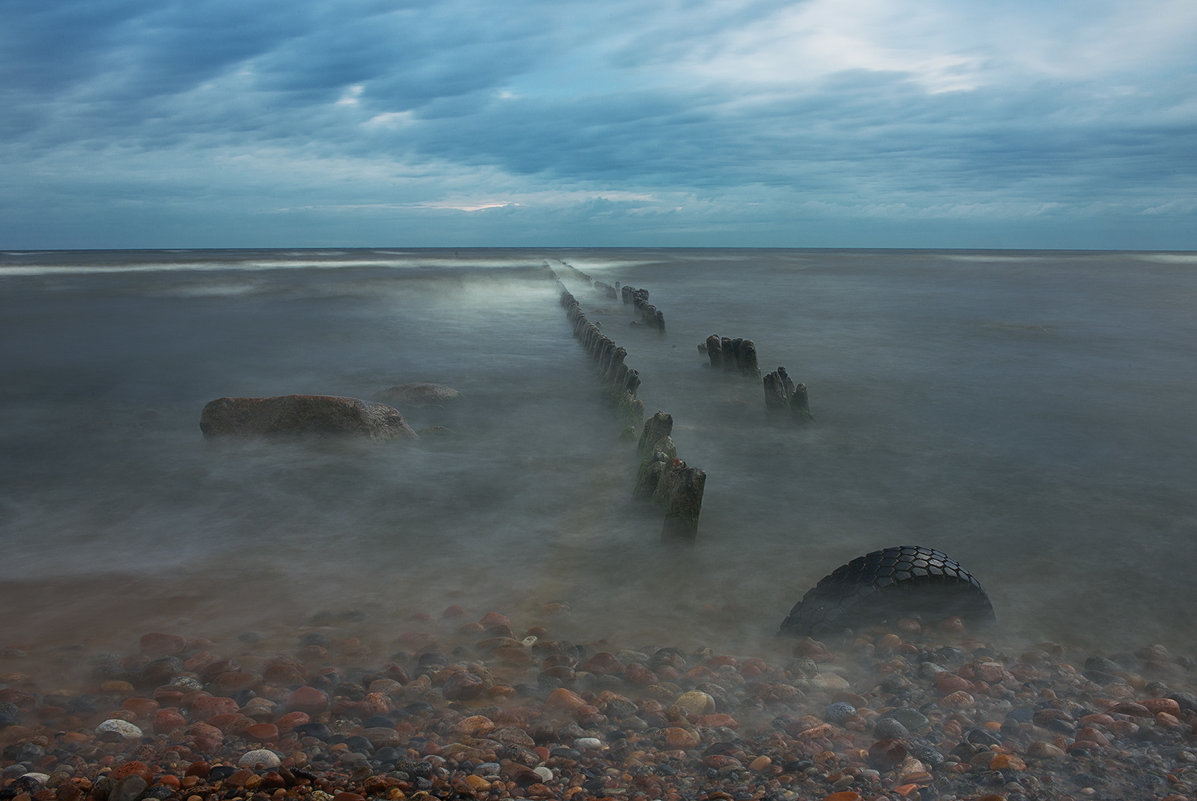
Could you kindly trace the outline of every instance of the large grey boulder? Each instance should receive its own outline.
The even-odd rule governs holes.
[[[390,387],[376,394],[376,399],[389,404],[418,406],[429,405],[441,405],[458,399],[462,396],[459,391],[446,385],[434,383],[408,383]]]
[[[287,395],[267,398],[248,397],[216,399],[205,405],[201,414],[200,428],[206,437],[234,436],[239,437],[299,435],[329,436],[362,436],[375,439],[416,438],[417,434],[406,424],[398,410],[383,404],[366,402],[355,398],[317,395]]]

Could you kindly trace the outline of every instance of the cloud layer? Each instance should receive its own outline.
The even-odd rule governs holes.
[[[300,246],[305,245],[678,245],[1197,248],[1197,7],[1189,0],[1145,0],[1141,3],[914,0],[677,0],[603,3],[364,0],[204,0],[0,0],[0,247]]]

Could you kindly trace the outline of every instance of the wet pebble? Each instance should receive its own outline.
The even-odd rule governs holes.
[[[120,739],[140,739],[143,735],[141,728],[130,722],[122,719],[108,719],[99,724],[94,731],[97,735]]]
[[[874,736],[881,740],[888,739],[903,739],[909,736],[909,730],[898,719],[891,717],[883,717],[878,719],[873,729]]]
[[[856,714],[856,707],[849,703],[841,701],[830,704],[824,712],[824,719],[831,723],[839,724],[843,723]]]
[[[245,753],[238,761],[238,765],[242,767],[255,768],[264,768],[271,769],[279,767],[281,760],[278,754],[273,751],[266,749],[256,749]]]
[[[928,718],[918,710],[908,707],[900,707],[887,712],[883,715],[882,719],[888,718],[896,721],[906,728],[909,732],[917,732],[926,728],[930,722]]]

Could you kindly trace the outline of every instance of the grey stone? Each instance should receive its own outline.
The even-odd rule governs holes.
[[[254,768],[259,766],[264,768],[271,769],[279,767],[281,760],[278,754],[268,749],[255,749],[244,754],[237,763],[241,767]]]
[[[140,739],[143,735],[142,730],[134,724],[121,719],[108,719],[99,724],[95,729],[96,735],[106,735],[104,734],[117,735],[126,739]]]
[[[108,801],[135,801],[142,797],[148,786],[146,779],[139,775],[130,775],[120,780],[113,788]]]
[[[929,721],[927,717],[917,710],[909,707],[900,707],[885,714],[883,717],[893,719],[899,722],[911,732],[919,731],[925,728],[929,725]]]
[[[906,739],[909,735],[909,730],[898,720],[891,717],[883,717],[877,721],[872,732],[877,739]]]
[[[460,399],[461,395],[460,391],[446,385],[434,383],[408,383],[390,387],[376,394],[376,399],[384,403],[402,405],[424,406],[429,405],[440,405]]]

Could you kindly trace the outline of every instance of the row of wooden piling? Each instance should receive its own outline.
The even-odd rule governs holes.
[[[649,325],[658,329],[663,332],[665,328],[664,313],[649,302],[649,290],[641,288],[635,288],[625,284],[620,290],[621,301],[626,305],[632,305],[639,314],[642,320]]]
[[[634,430],[644,418],[644,404],[635,396],[641,381],[638,371],[627,366],[624,361],[627,351],[610,338],[606,336],[598,326],[588,320],[579,303],[558,278],[557,281],[560,291],[560,302],[573,326],[573,333],[596,363],[599,376],[612,395],[620,418]]]
[[[756,345],[751,339],[722,337],[713,333],[705,342],[698,345],[699,352],[707,354],[711,368],[737,373],[753,377],[760,377]],[[784,367],[779,366],[776,370],[762,377],[766,409],[770,412],[790,414],[796,421],[807,422],[814,419],[809,407],[807,389],[804,384],[793,382]]]
[[[671,437],[673,421],[670,415],[658,412],[643,424],[637,447],[639,465],[632,498],[650,502],[664,510],[662,540],[692,542],[696,539],[706,476],[701,469],[689,466],[679,458]],[[625,364],[627,352],[588,319],[577,300],[550,267],[560,291],[560,303],[573,326],[573,333],[597,364],[599,376],[615,398],[619,415],[634,430],[644,419],[644,403],[634,395],[640,383],[639,373]],[[596,281],[567,263],[561,263],[601,292],[609,289],[608,296],[615,297],[617,289]],[[648,292],[623,287],[625,297],[638,292],[646,301]],[[653,318],[660,314],[654,310]]]

